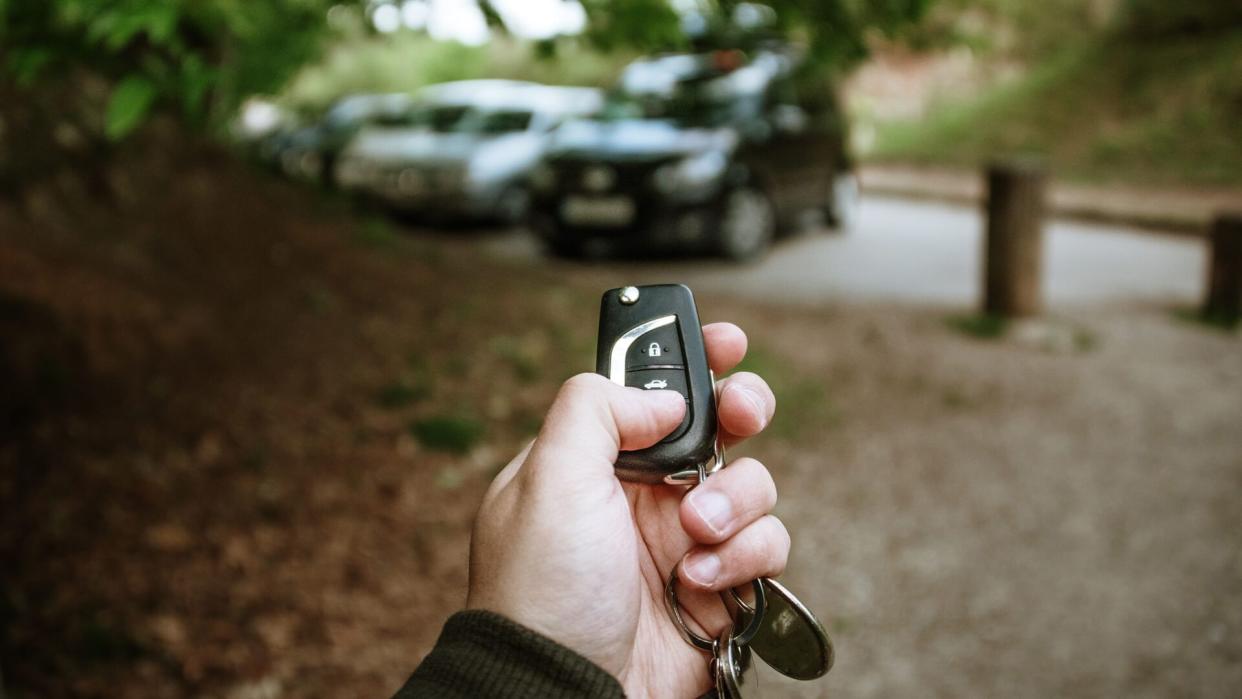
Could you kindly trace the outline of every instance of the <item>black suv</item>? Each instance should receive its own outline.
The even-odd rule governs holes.
[[[533,208],[532,229],[558,254],[573,256],[599,244],[639,251],[670,247],[712,251],[736,260],[749,260],[765,254],[777,232],[786,229],[810,209],[822,210],[832,225],[845,226],[857,199],[857,182],[847,155],[844,121],[829,88],[817,91],[813,99],[802,99],[797,88],[798,61],[790,52],[760,51],[748,60],[737,50],[701,54],[678,54],[640,60],[628,66],[601,113],[592,119],[567,123],[558,131],[543,164],[532,173]]]

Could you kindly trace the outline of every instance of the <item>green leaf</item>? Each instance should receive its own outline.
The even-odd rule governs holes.
[[[52,51],[43,47],[25,48],[18,48],[10,52],[9,67],[20,86],[27,87],[33,84],[45,66],[52,62],[54,56]],[[0,10],[4,9],[0,4]]]
[[[87,36],[90,41],[102,43],[109,51],[120,51],[140,36],[145,36],[153,45],[168,45],[175,37],[175,31],[178,19],[178,8],[176,3],[164,2],[154,2],[143,6],[137,5],[106,10],[91,22],[87,29]]]
[[[216,79],[216,71],[205,63],[198,55],[189,55],[181,63],[180,89],[182,105],[187,115],[192,118],[196,117],[203,103],[204,98]]]
[[[124,137],[140,124],[150,110],[157,93],[155,85],[145,77],[130,75],[115,87],[107,108],[105,118],[105,130],[109,139],[118,140]]]

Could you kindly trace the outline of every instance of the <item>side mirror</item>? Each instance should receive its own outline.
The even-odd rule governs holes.
[[[799,134],[806,130],[808,122],[807,114],[802,108],[795,105],[781,104],[773,107],[769,113],[769,119],[775,131],[780,134],[793,135]]]

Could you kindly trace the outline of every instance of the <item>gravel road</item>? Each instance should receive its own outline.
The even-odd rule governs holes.
[[[608,261],[600,264],[605,272],[614,271],[637,282],[677,279],[700,291],[729,293],[756,300],[809,302],[875,300],[937,305],[972,305],[978,297],[982,218],[977,210],[956,205],[873,196],[865,199],[856,228],[845,235],[814,227],[779,243],[771,255],[760,263],[742,267],[721,261],[702,259],[653,262]],[[1052,221],[1045,240],[1045,288],[1051,308],[1134,301],[1193,303],[1202,293],[1206,246],[1201,239],[1157,234],[1119,226]],[[524,232],[485,237],[478,242],[489,254],[511,260],[538,262],[544,257],[536,241]]]

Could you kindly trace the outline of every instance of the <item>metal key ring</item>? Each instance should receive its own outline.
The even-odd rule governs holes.
[[[751,581],[755,597],[755,607],[743,606],[752,616],[751,621],[741,634],[737,634],[733,640],[743,647],[749,643],[761,627],[766,607],[766,593],[761,577]],[[735,588],[730,588],[730,592],[734,599],[741,599]]]
[[[738,593],[736,588],[730,588],[729,592],[732,598],[737,605],[748,614],[755,614],[755,608],[753,607],[741,597],[740,593]]]
[[[692,646],[707,653],[712,653],[716,647],[717,641],[698,634],[689,628],[681,613],[676,588],[679,580],[675,568],[671,573],[665,588],[665,601],[669,614],[683,639]],[[742,633],[735,636],[736,642],[740,645],[747,645],[760,628],[765,607],[765,592],[760,579],[752,581],[756,602],[754,607],[758,612],[754,613],[748,626]]]

